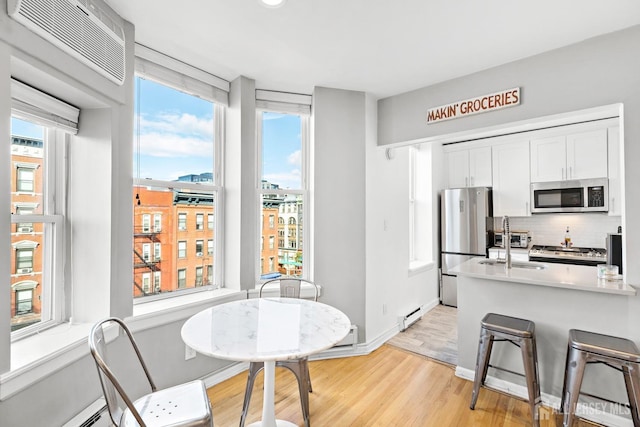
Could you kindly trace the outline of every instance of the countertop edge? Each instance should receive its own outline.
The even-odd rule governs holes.
[[[621,283],[621,289],[616,289],[609,287],[598,286],[598,279],[594,277],[593,281],[589,283],[578,281],[575,283],[568,283],[550,278],[536,279],[526,275],[523,270],[519,276],[516,269],[515,275],[511,274],[507,275],[503,265],[494,266],[488,265],[484,265],[480,266],[479,261],[486,260],[486,258],[478,257],[470,260],[452,269],[452,272],[457,275],[482,279],[509,282],[554,288],[558,288],[625,296],[635,296],[637,292],[635,287],[626,283]],[[545,265],[547,269],[546,276],[553,274],[552,269],[567,268],[567,265],[544,263],[535,263]],[[577,272],[582,268],[589,268],[582,266],[572,266],[568,268],[577,268]],[[472,269],[482,267],[482,271],[475,271]],[[508,273],[514,273],[513,269]]]

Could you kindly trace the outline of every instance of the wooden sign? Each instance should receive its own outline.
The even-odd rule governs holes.
[[[427,115],[427,124],[463,117],[484,112],[492,111],[514,106],[519,105],[520,101],[520,88],[518,87],[499,92],[448,104],[441,106],[429,109]]]

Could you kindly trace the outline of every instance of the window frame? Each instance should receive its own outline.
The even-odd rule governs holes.
[[[11,117],[40,125],[44,127],[43,144],[43,170],[42,179],[43,207],[42,214],[38,213],[11,215],[11,224],[17,227],[21,224],[31,223],[33,228],[36,224],[42,224],[43,239],[41,252],[42,256],[42,272],[40,284],[42,288],[40,296],[42,302],[41,306],[40,321],[10,333],[12,343],[61,323],[66,319],[68,309],[64,303],[64,294],[67,286],[64,279],[65,249],[66,233],[64,209],[66,202],[66,190],[67,151],[70,140],[70,134],[63,129],[54,127],[49,122],[41,122],[31,116],[26,116],[12,108]],[[38,188],[34,180],[34,191]]]
[[[308,206],[302,213],[306,216],[302,225],[302,236],[307,236],[302,241],[302,251],[303,255],[301,279],[312,280],[313,276],[313,266],[309,236],[312,228],[312,220],[309,207],[311,202],[309,168],[310,170],[310,109],[295,104],[277,103],[265,103],[257,102],[256,115],[256,190],[257,196],[256,205],[259,213],[256,228],[256,243],[257,247],[255,259],[255,279],[257,286],[269,279],[262,279],[262,267],[264,261],[261,248],[262,240],[257,240],[263,237],[262,230],[264,225],[263,210],[263,195],[301,196],[303,206]],[[301,189],[275,189],[263,188],[262,182],[263,174],[262,166],[263,136],[263,122],[262,117],[265,112],[300,116],[301,144]],[[264,93],[268,91],[258,91]]]
[[[154,63],[147,58],[136,56],[136,64],[135,79],[144,79],[204,100],[211,102],[213,107],[213,162],[212,166],[213,174],[213,182],[166,181],[161,180],[134,178],[134,186],[142,186],[189,191],[211,194],[215,203],[212,209],[203,213],[213,215],[213,229],[209,228],[209,222],[205,225],[203,220],[202,227],[198,231],[206,230],[211,232],[211,236],[214,241],[214,252],[212,256],[215,261],[212,283],[208,286],[203,286],[196,288],[190,288],[185,278],[185,286],[181,288],[179,277],[176,273],[176,292],[164,292],[154,295],[132,298],[134,305],[141,304],[159,299],[174,298],[193,292],[207,291],[224,287],[223,280],[224,255],[223,248],[223,235],[224,225],[221,220],[224,209],[223,187],[224,143],[226,106],[228,102],[227,93],[205,81],[200,81],[167,67],[167,64]],[[183,260],[178,255],[178,245],[180,241],[186,241],[185,256],[187,258],[189,241],[183,233],[189,230],[187,212],[181,212],[177,209],[176,228],[178,234],[174,243],[175,247],[176,260]],[[180,218],[185,218],[184,227],[182,228]]]

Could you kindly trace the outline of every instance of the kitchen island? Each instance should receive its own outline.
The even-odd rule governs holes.
[[[597,278],[597,267],[546,263],[516,263],[507,271],[503,265],[484,258],[474,258],[457,267],[458,283],[458,361],[456,375],[473,381],[481,320],[489,312],[527,319],[535,322],[540,381],[544,405],[558,407],[562,390],[569,329],[579,329],[637,340],[637,330],[630,330],[629,313],[629,298],[635,298],[636,289],[621,281],[608,282]],[[602,365],[590,365],[585,372],[582,390],[618,402],[627,402],[622,374]],[[585,417],[609,425],[625,425],[626,409],[582,396],[580,402],[588,402],[591,415]],[[490,364],[516,372],[524,372],[520,350],[507,342],[498,342],[494,345]],[[527,394],[523,377],[490,368],[486,385],[526,398]],[[605,408],[617,415],[599,414],[594,410]]]

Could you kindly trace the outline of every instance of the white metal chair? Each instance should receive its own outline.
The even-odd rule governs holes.
[[[308,358],[302,358],[276,362],[276,366],[285,368],[291,371],[295,376],[297,380],[300,394],[302,411],[305,424],[305,427],[310,427],[309,410],[309,398],[308,394],[312,392],[312,389],[308,366]],[[301,289],[303,284],[311,285],[314,292],[313,300],[317,301],[319,293],[319,287],[314,283],[304,279],[285,277],[267,280],[259,289],[259,297],[262,298],[264,292],[268,292],[269,287],[279,289],[279,297],[300,298]],[[250,403],[254,383],[257,375],[264,367],[264,363],[260,362],[251,362],[249,367],[248,376],[243,406],[240,423],[240,427],[244,427]],[[277,288],[273,285],[276,283],[280,284]]]
[[[96,364],[101,384],[113,425],[120,427],[149,427],[154,426],[213,427],[213,420],[210,404],[203,381],[197,380],[160,390],[155,385],[146,366],[136,343],[130,331],[123,321],[117,318],[107,318],[95,324],[90,333],[88,339],[90,350]],[[142,368],[147,379],[151,392],[133,401],[128,395],[108,364],[108,354],[105,336],[105,329],[112,324],[117,325],[119,335],[126,335],[133,350],[137,356],[137,365],[134,361],[126,367],[137,369]]]

